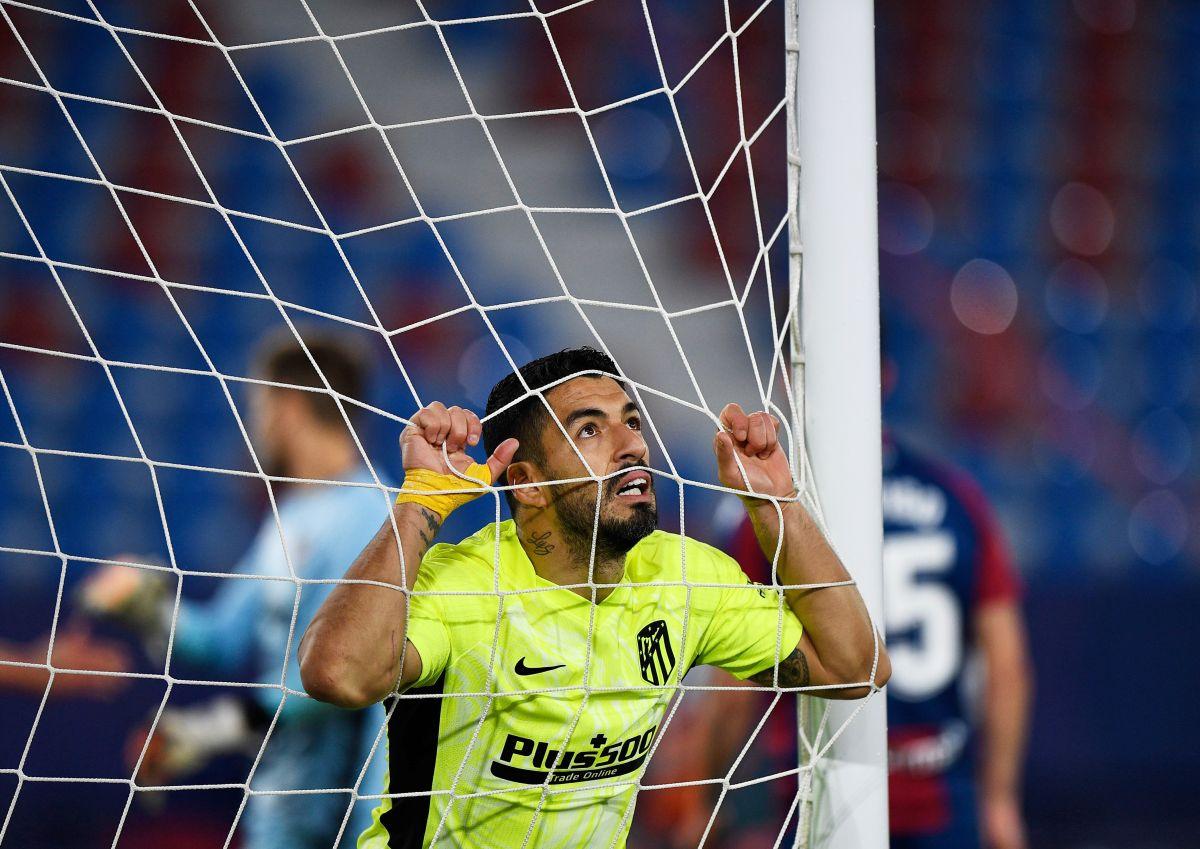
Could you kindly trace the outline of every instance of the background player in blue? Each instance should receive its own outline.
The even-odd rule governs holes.
[[[289,577],[287,554],[298,578],[337,579],[386,517],[391,499],[373,487],[305,484],[276,489],[279,523],[269,510],[253,543],[234,570],[235,574]],[[217,677],[251,664],[260,683],[280,683],[297,588],[286,580],[227,579],[209,601],[182,603],[176,626],[172,656],[209,667]],[[250,785],[254,791],[354,787],[384,719],[381,707],[351,712],[291,694],[277,720]],[[305,479],[372,483],[338,408],[326,394],[259,386],[254,389],[251,415],[259,457],[267,474]],[[164,712],[138,777],[141,783],[176,783],[180,775],[199,768],[212,756],[234,750],[254,755],[281,699],[278,689],[254,689],[252,698],[229,696]],[[252,795],[239,826],[247,849],[331,849],[350,801],[347,794]],[[138,627],[148,639],[161,638],[169,621],[174,585],[157,587],[159,601],[148,610],[145,600],[154,592],[152,572],[116,566],[101,571],[84,589],[85,604],[97,612],[114,615]],[[331,386],[344,396],[362,398],[366,374],[355,351],[333,336],[305,341]],[[256,374],[266,381],[302,386],[322,385],[302,348],[290,337],[268,345],[259,355]],[[323,586],[307,585],[302,591],[290,651],[286,655],[286,685],[302,692],[295,650],[305,628],[329,590]],[[370,820],[371,804],[358,803],[339,845],[350,848]],[[376,793],[382,790],[384,759],[378,756],[360,786],[360,793]],[[134,757],[140,751],[145,731],[130,742]]]
[[[1025,849],[1027,844],[1020,802],[1020,780],[1031,702],[1031,673],[1020,606],[1020,584],[1012,568],[1001,531],[979,487],[962,472],[911,449],[887,431],[883,450],[884,592],[887,644],[894,671],[888,686],[889,812],[892,849]],[[663,783],[716,777],[725,773],[770,702],[762,693],[726,693],[693,703],[686,726],[719,729],[709,746],[697,747],[689,735],[676,759],[662,758],[670,769],[651,778]],[[706,844],[721,849],[772,845],[792,798],[780,785],[776,799],[730,795]],[[640,808],[643,818],[659,818],[659,828],[689,834],[672,846],[694,845],[697,832],[705,828],[714,802],[711,788],[690,788],[647,795]],[[742,778],[794,768],[795,709],[778,706],[739,766]],[[770,582],[770,568],[748,524],[741,523],[726,548],[754,581]],[[895,385],[897,370],[893,360],[882,363],[885,393]],[[759,824],[748,834],[745,822]],[[661,748],[673,745],[669,733]]]
[[[1020,780],[1029,722],[1032,678],[1017,578],[1000,528],[980,488],[962,472],[913,449],[885,428],[883,452],[884,594],[887,641],[897,669],[888,688],[889,816],[893,849],[1024,849],[1027,845],[1020,798]],[[898,366],[888,354],[885,334],[882,374],[885,396],[897,385]]]
[[[980,490],[960,472],[917,453],[889,435],[884,444],[884,567],[886,627],[895,670],[888,692],[889,804],[892,844],[895,849],[954,849],[984,845],[996,849],[1022,849],[1026,844],[1020,806],[1019,779],[1027,729],[1031,686],[1018,586],[1000,531]],[[970,675],[975,655],[982,661],[977,708]]]

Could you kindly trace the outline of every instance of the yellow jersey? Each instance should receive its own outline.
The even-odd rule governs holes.
[[[410,602],[407,635],[420,654],[423,675],[389,706],[387,794],[357,844],[362,849],[467,847],[473,849],[624,847],[639,781],[662,727],[664,714],[684,675],[694,666],[709,663],[744,678],[774,666],[797,646],[803,629],[778,590],[751,583],[733,559],[717,549],[681,535],[656,530],[627,553],[624,577],[599,604],[538,576],[519,541],[512,521],[489,524],[459,544],[433,546],[423,558]]]

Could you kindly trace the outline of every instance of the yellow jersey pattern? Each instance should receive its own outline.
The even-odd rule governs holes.
[[[671,699],[687,670],[699,664],[717,665],[742,679],[771,667],[795,650],[802,627],[777,590],[751,583],[734,560],[719,550],[683,536],[656,530],[627,553],[625,575],[610,595],[598,604],[538,576],[518,540],[512,521],[490,524],[457,545],[434,545],[423,559],[410,604],[407,635],[422,657],[422,678],[389,709],[387,794],[358,843],[360,849],[466,848],[473,849],[624,847],[639,780]]]

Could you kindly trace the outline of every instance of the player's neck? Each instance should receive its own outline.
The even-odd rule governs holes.
[[[536,573],[544,579],[556,584],[570,586],[573,592],[589,599],[593,598],[593,586],[571,586],[589,583],[590,546],[575,545],[545,514],[527,516],[516,527],[518,538]],[[624,575],[625,555],[605,558],[598,549],[590,583],[595,585],[595,599],[598,603],[608,597]]]

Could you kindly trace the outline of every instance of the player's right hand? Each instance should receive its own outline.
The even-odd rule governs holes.
[[[467,453],[467,449],[477,445],[482,435],[482,425],[475,413],[456,406],[447,407],[440,402],[433,402],[416,413],[400,437],[403,465],[404,470],[425,469],[441,474],[453,474],[443,459],[441,447],[445,445],[447,455],[455,470],[462,473],[475,461]],[[500,444],[486,462],[493,483],[501,476],[511,462],[519,446],[519,441],[511,437]]]

